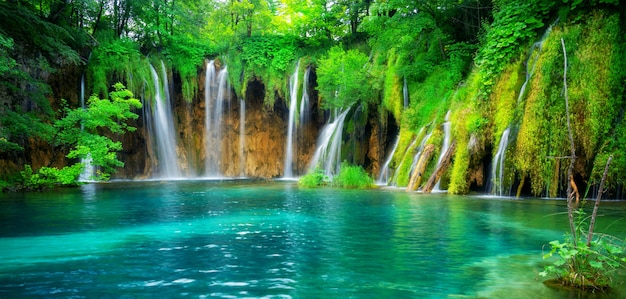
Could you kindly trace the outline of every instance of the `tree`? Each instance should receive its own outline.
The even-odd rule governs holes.
[[[354,104],[359,101],[368,101],[370,97],[369,76],[366,66],[369,58],[364,54],[356,50],[351,50],[345,51],[341,46],[335,46],[330,49],[326,56],[320,59],[317,71],[318,79],[318,88],[322,101],[322,105],[326,108],[345,108]]]
[[[113,134],[120,134],[135,131],[134,127],[128,125],[125,121],[139,117],[132,110],[141,108],[141,104],[122,84],[118,83],[113,86],[115,90],[110,93],[110,99],[100,99],[95,96],[91,96],[88,101],[88,105],[86,109],[81,108],[71,109],[66,106],[63,110],[63,117],[50,124],[50,134],[46,134],[46,141],[56,147],[68,150],[67,157],[75,161],[90,158],[92,166],[96,166],[101,169],[94,179],[107,180],[117,167],[121,167],[125,164],[117,158],[116,152],[122,149],[122,142],[112,140],[109,136]],[[40,189],[58,185],[75,185],[84,167],[83,163],[79,161],[59,169],[51,167],[46,167],[33,171],[30,165],[26,165],[22,175],[22,187],[29,189]]]

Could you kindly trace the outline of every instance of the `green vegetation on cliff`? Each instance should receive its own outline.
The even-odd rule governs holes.
[[[372,172],[381,167],[381,157],[374,157],[361,138],[377,129],[380,141],[390,142],[395,136],[386,136],[389,119],[398,128],[400,141],[390,165],[394,173],[393,185],[409,186],[422,140],[429,149],[429,155],[421,165],[425,179],[437,168],[436,158],[441,154],[445,116],[450,112],[451,138],[457,145],[450,165],[443,173],[443,187],[456,194],[483,189],[491,181],[489,167],[504,131],[510,129],[509,146],[505,147],[504,186],[530,194],[560,196],[569,182],[560,158],[568,154],[563,101],[563,56],[560,40],[564,40],[569,57],[568,72],[575,145],[579,154],[573,178],[584,189],[592,190],[591,183],[610,153],[614,155],[614,170],[626,167],[623,112],[625,71],[624,6],[619,1],[475,0],[451,1],[270,1],[252,0],[230,1],[160,1],[147,3],[137,0],[75,2],[14,0],[0,3],[0,160],[4,161],[2,178],[17,175],[24,165],[63,167],[72,159],[31,163],[33,149],[45,144],[51,148],[58,146],[43,137],[62,116],[54,112],[63,107],[74,109],[80,105],[75,87],[82,76],[86,77],[86,93],[106,98],[116,91],[110,84],[120,81],[139,98],[150,99],[155,92],[149,67],[163,63],[178,98],[192,104],[201,100],[203,63],[208,59],[215,59],[228,68],[230,82],[238,98],[245,99],[251,81],[262,84],[265,109],[284,108],[289,78],[297,62],[314,70],[317,110],[356,107],[363,114],[351,113],[345,128],[347,141],[354,153],[342,153],[342,159],[360,163]],[[626,177],[616,170],[607,183],[614,189],[624,185]],[[530,81],[521,89],[527,75]]]

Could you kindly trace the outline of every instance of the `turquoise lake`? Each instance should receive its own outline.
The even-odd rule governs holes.
[[[397,189],[356,190],[299,188],[295,182],[234,180],[230,181],[156,181],[99,183],[48,192],[0,194],[0,298],[509,298],[571,298],[569,293],[546,288],[538,274],[549,261],[541,259],[549,241],[562,238],[568,228],[565,201],[552,199],[521,199],[410,193]],[[603,201],[596,229],[626,239],[626,201]],[[625,298],[626,291],[622,285],[615,294],[587,296],[583,298]]]

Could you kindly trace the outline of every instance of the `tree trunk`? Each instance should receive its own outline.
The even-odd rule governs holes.
[[[407,187],[407,191],[414,191],[418,189],[421,183],[425,169],[427,165],[431,158],[434,151],[434,144],[427,144],[424,148],[410,179],[409,184]]]
[[[591,246],[592,237],[598,210],[603,192],[604,185],[607,175],[609,168],[609,166],[612,160],[613,156],[611,154],[607,160],[607,161],[601,181],[599,187],[598,195],[596,199],[590,222],[587,238],[587,246]]]
[[[522,176],[521,180],[518,186],[516,194],[516,198],[519,198],[521,194],[523,187],[524,183],[525,185],[525,180],[526,176],[524,176],[526,175]]]
[[[423,193],[430,193],[445,171],[446,171],[450,164],[452,156],[455,150],[456,144],[454,140],[446,152],[441,162],[437,167],[436,171],[431,175],[428,181],[422,190]]]

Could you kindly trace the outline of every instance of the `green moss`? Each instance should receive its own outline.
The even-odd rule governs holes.
[[[608,133],[614,126],[621,97],[615,93],[615,86],[621,86],[620,75],[611,75],[611,70],[618,72],[612,65],[619,64],[620,51],[618,45],[620,38],[616,31],[617,18],[596,11],[586,19],[586,24],[577,23],[555,28],[544,44],[542,52],[537,63],[537,72],[529,85],[529,90],[525,101],[524,114],[517,140],[514,157],[515,165],[522,175],[529,176],[533,194],[538,195],[549,189],[551,195],[555,195],[567,185],[566,180],[559,179],[566,169],[567,163],[557,165],[554,157],[567,156],[570,152],[565,112],[565,100],[563,96],[563,78],[564,60],[561,39],[563,39],[566,47],[568,60],[568,90],[572,128],[579,165],[590,165],[600,145],[607,140]],[[585,176],[588,169],[577,168],[577,172]]]
[[[496,82],[490,97],[492,109],[490,114],[493,119],[493,145],[499,144],[502,133],[513,124],[518,105],[517,101],[521,87],[525,78],[525,74],[526,70],[523,63],[527,57],[522,56],[506,66]]]
[[[383,106],[387,111],[391,112],[395,119],[400,119],[401,117],[404,104],[403,105],[402,82],[398,75],[398,68],[397,66],[398,58],[393,48],[387,53],[387,59],[386,70],[384,74],[384,85]]]
[[[103,38],[97,47],[93,50],[88,66],[89,71],[87,79],[91,86],[92,93],[104,98],[108,97],[109,88],[112,82],[124,82],[128,89],[138,94],[142,87],[146,78],[150,78],[150,72],[145,65],[143,56],[139,51],[139,45],[133,41],[128,39],[109,39]]]
[[[471,135],[480,136],[480,131],[472,131],[476,125],[471,124],[480,116],[480,112],[472,108],[472,102],[467,102],[466,107],[455,112],[451,117],[452,131],[454,135],[454,140],[456,140],[456,149],[453,158],[452,168],[450,172],[450,179],[448,188],[448,192],[452,194],[463,194],[469,191],[468,171],[470,164],[470,150],[468,147],[470,141]]]

